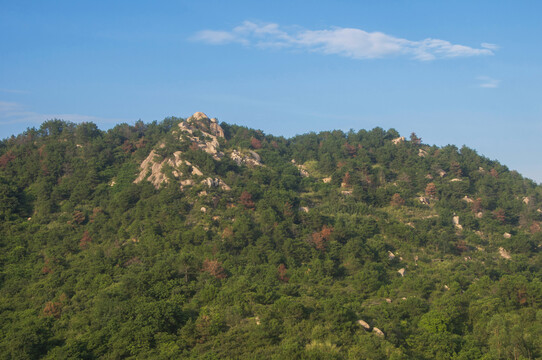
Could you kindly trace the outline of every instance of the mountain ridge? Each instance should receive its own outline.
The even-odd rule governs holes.
[[[122,124],[103,132],[92,123],[74,124],[54,119],[0,143],[0,254],[1,347],[2,358],[89,358],[108,357],[261,358],[400,359],[501,359],[517,355],[534,358],[542,356],[542,347],[535,339],[542,338],[542,255],[542,187],[466,147],[424,145],[414,132],[408,140],[394,130],[331,131],[305,134],[286,139],[244,127],[218,122],[199,112],[186,119],[170,117],[161,122]]]

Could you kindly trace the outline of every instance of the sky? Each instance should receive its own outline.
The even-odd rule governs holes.
[[[163,120],[167,116],[187,117],[199,110],[222,121],[260,129],[267,133],[287,137],[312,131],[384,128],[394,128],[407,138],[414,131],[426,144],[466,146],[491,159],[495,159],[538,183],[542,182],[542,50],[540,45],[542,1],[415,1],[355,1],[351,0],[317,1],[136,1],[50,1],[0,0],[0,138],[8,138],[53,117],[75,122],[93,121],[104,130],[122,122]]]

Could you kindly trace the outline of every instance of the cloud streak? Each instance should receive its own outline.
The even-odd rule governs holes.
[[[429,38],[417,41],[400,38],[380,32],[369,32],[354,28],[342,28],[338,27],[322,30],[309,30],[297,28],[283,28],[274,23],[261,24],[247,21],[229,31],[203,30],[193,35],[192,40],[214,45],[220,45],[236,43],[246,46],[253,46],[261,48],[284,48],[297,49],[329,55],[336,55],[356,59],[374,59],[390,57],[404,56],[423,61],[428,61],[437,59],[494,55],[494,51],[498,49],[497,45],[486,43],[482,43],[478,49],[464,45],[454,44],[445,40]]]
[[[40,124],[46,120],[55,119],[61,119],[77,123],[84,122],[119,123],[125,121],[121,119],[111,119],[79,114],[43,114],[26,110],[23,105],[15,102],[10,102],[0,101],[0,125],[21,124]]]
[[[500,84],[501,81],[487,76],[480,76],[476,79],[480,81],[480,82],[478,86],[482,88],[498,88]]]

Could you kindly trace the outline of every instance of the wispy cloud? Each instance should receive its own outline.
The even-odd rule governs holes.
[[[29,111],[20,103],[0,101],[0,125],[19,124],[27,124],[30,126],[41,123],[47,120],[54,119],[61,119],[78,123],[82,122],[119,123],[127,120],[117,119],[112,119],[86,115],[76,114],[64,114],[60,113],[56,114],[45,114]]]
[[[481,76],[477,77],[477,79],[479,82],[478,86],[482,88],[495,88],[499,87],[501,81],[487,76]]]
[[[283,28],[274,23],[266,23],[262,24],[246,21],[229,31],[211,30],[204,30],[195,34],[191,39],[214,45],[237,43],[246,46],[292,48],[325,54],[332,54],[357,59],[371,59],[398,56],[407,56],[419,60],[425,61],[443,58],[466,57],[489,55],[493,55],[498,46],[493,44],[483,43],[477,48],[452,43],[445,40],[429,38],[417,41],[400,38],[380,32],[367,32],[362,29],[337,27],[323,30],[307,30],[296,27],[292,28]]]

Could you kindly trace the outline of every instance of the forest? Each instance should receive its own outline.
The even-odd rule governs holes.
[[[120,124],[106,131],[91,123],[73,123],[55,119],[0,142],[0,359],[492,359],[542,359],[542,186],[467,147],[426,145],[414,132],[405,138],[393,129],[312,132],[287,138],[209,118],[198,112],[188,119],[172,117],[150,123]]]

